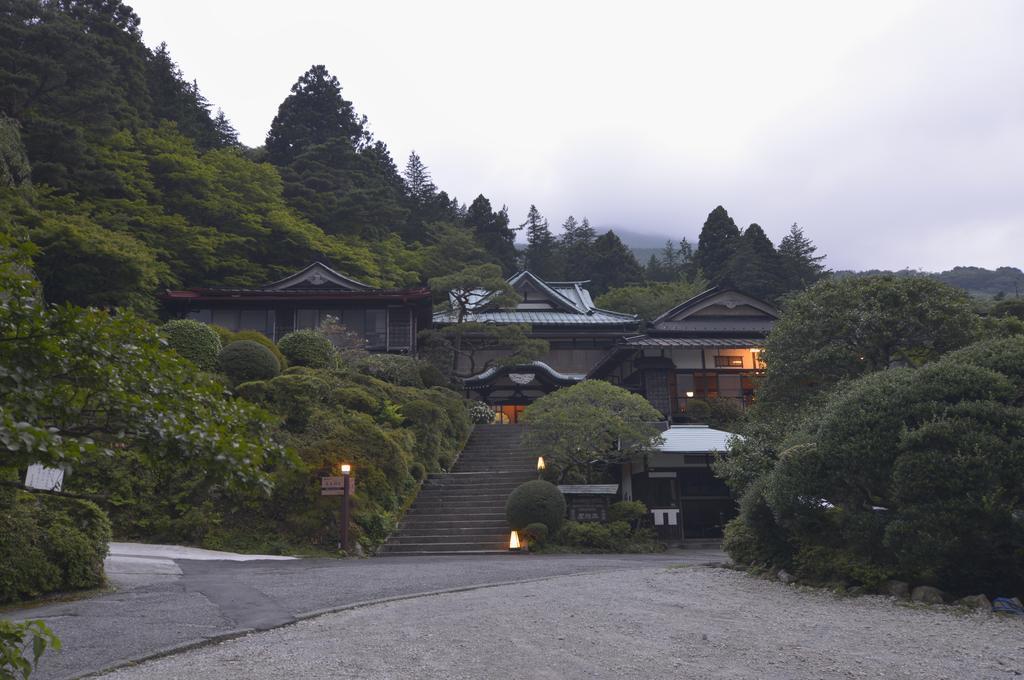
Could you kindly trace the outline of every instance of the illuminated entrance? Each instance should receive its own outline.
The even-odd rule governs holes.
[[[517,424],[523,411],[527,407],[524,405],[518,405],[500,404],[493,406],[495,417],[494,423],[499,424]]]
[[[495,367],[463,381],[467,397],[483,401],[495,412],[495,424],[519,424],[522,413],[528,405],[537,399],[559,388],[574,385],[583,379],[584,375],[559,373],[542,362],[534,362],[529,364]]]

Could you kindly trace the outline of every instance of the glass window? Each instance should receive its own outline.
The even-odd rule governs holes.
[[[237,309],[213,309],[211,315],[212,323],[232,331],[239,331],[239,313]]]
[[[319,323],[319,314],[317,309],[300,309],[296,311],[296,318],[295,329],[312,329],[317,327]]]
[[[741,376],[734,374],[723,375],[718,376],[719,393],[721,397],[730,398],[742,398]]]
[[[368,347],[382,349],[386,347],[387,337],[387,317],[386,310],[382,309],[368,309],[365,313],[365,324],[364,335]]]
[[[211,310],[207,308],[201,309],[193,309],[188,312],[187,318],[193,320],[208,324],[211,323]]]
[[[253,310],[242,310],[240,317],[240,330],[255,330],[267,335],[267,310],[263,309],[257,309]]]

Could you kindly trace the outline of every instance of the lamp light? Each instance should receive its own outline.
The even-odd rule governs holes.
[[[684,395],[688,398],[693,398],[695,393],[692,391],[686,391]]]
[[[539,456],[537,460],[537,469],[538,471],[542,471],[546,468],[545,462],[543,456]]]
[[[509,548],[510,551],[517,551],[521,550],[521,545],[517,530],[512,530],[510,535]]]
[[[351,470],[351,465],[346,463],[345,463],[340,466],[341,472],[344,475],[350,474]]]

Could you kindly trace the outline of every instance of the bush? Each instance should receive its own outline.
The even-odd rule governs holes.
[[[315,368],[329,368],[335,366],[337,359],[336,349],[326,335],[321,332],[313,330],[300,330],[285,335],[278,343],[278,347],[291,365]]]
[[[645,504],[640,501],[621,501],[611,505],[609,511],[609,518],[611,522],[620,521],[624,521],[634,527],[639,520],[646,516],[648,510]]]
[[[0,620],[0,678],[5,679],[20,676],[27,679],[38,664],[40,658],[48,646],[56,650],[62,649],[60,639],[40,620],[32,620],[19,623],[4,620]]]
[[[194,320],[186,319],[177,319],[166,322],[160,329],[161,333],[166,339],[169,346],[179,354],[197,365],[202,371],[214,371],[217,367],[217,357],[222,348],[221,340],[217,333],[208,325]]]
[[[548,527],[544,524],[535,522],[528,525],[521,531],[522,535],[529,544],[535,544],[541,547],[547,540],[549,533]]]
[[[495,413],[489,405],[483,402],[477,401],[469,404],[469,416],[472,423],[478,425],[485,424],[489,424],[494,422]]]
[[[235,384],[259,380],[265,380],[275,377],[280,371],[280,364],[277,359],[269,349],[256,342],[248,340],[243,340],[230,343],[221,352],[218,358],[219,369]]]
[[[420,483],[425,480],[427,476],[427,472],[425,466],[417,461],[410,464],[409,468],[409,472],[413,479]]]
[[[564,545],[601,551],[622,552],[632,552],[632,532],[627,522],[619,521],[604,524],[593,522],[570,522],[566,523],[559,536],[559,540]]]
[[[366,357],[360,362],[358,368],[361,372],[392,384],[413,387],[424,387],[420,372],[420,361],[407,356],[384,354],[374,354]]]
[[[794,558],[795,573],[799,578],[821,584],[830,583],[859,584],[871,591],[877,591],[883,583],[896,575],[893,571],[873,564],[862,555],[851,551],[820,546],[808,546],[801,549]]]
[[[564,498],[556,486],[543,480],[531,480],[517,487],[510,495],[506,504],[506,515],[509,523],[513,529],[522,529],[531,523],[544,523],[551,531],[557,531],[562,524],[567,509]]]
[[[111,527],[106,514],[91,502],[66,497],[27,493],[18,491],[0,510],[0,602],[9,602],[38,596],[50,592],[98,587],[104,582],[103,563],[111,536]]]
[[[270,351],[278,361],[281,371],[288,366],[287,360],[275,343],[268,337],[259,331],[251,330],[242,330],[232,334],[231,339],[232,342],[243,341],[251,341],[261,345]],[[231,343],[223,343],[225,346]]]

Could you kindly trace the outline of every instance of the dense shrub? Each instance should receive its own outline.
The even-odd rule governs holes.
[[[618,521],[623,521],[635,527],[637,522],[641,519],[646,516],[648,510],[645,504],[641,501],[620,501],[611,505],[609,509],[609,520],[613,522]]]
[[[359,370],[366,374],[395,385],[418,387],[424,386],[420,371],[421,362],[413,358],[407,356],[387,354],[372,354],[364,358],[358,365]]]
[[[753,482],[731,466],[719,466],[731,480],[741,480],[740,516],[727,527],[724,548],[739,562],[786,565],[810,580],[839,580],[871,586],[892,576],[916,583],[932,584],[953,592],[1024,593],[1024,497],[1024,335],[978,342],[916,369],[894,368],[869,374],[834,389],[812,419],[799,418],[805,431],[788,435],[778,446],[764,446],[763,457],[744,451],[738,460],[754,470]]]
[[[543,523],[552,531],[558,531],[564,519],[566,508],[564,497],[555,485],[542,480],[531,480],[517,487],[510,495],[506,504],[506,518],[513,529],[521,529],[532,523]]]
[[[272,352],[278,360],[282,370],[287,366],[287,360],[273,341],[261,332],[255,330],[231,331],[218,325],[211,325],[210,327],[219,337],[221,341],[221,346],[225,347],[233,342],[244,340],[248,340],[262,345]]]
[[[469,415],[472,422],[477,425],[489,424],[494,422],[495,413],[489,405],[483,402],[477,401],[469,404]]]
[[[111,536],[111,527],[106,515],[94,503],[65,497],[19,492],[6,497],[0,512],[0,603],[34,597],[50,592],[97,587],[104,582],[103,563]]]
[[[269,349],[256,342],[248,340],[234,341],[225,347],[221,352],[218,358],[218,364],[221,371],[234,383],[241,383],[257,380],[264,380],[275,377],[280,371],[280,364],[277,359]]]
[[[530,545],[534,545],[541,546],[545,544],[549,535],[548,526],[542,523],[536,522],[527,525],[522,531],[522,535]]]
[[[415,461],[409,465],[409,472],[411,476],[415,481],[420,482],[424,481],[427,476],[427,471],[424,465],[420,461]]]
[[[648,552],[658,549],[658,545],[654,542],[652,533],[648,530],[632,531],[628,523],[621,521],[604,524],[593,522],[582,523],[570,521],[565,523],[558,536],[559,543],[566,546],[601,552]]]
[[[0,678],[7,680],[19,677],[27,679],[36,668],[39,660],[48,647],[57,650],[61,649],[61,641],[42,620],[30,620],[17,623],[0,619]]]
[[[222,348],[220,337],[209,325],[191,319],[177,319],[166,322],[160,329],[161,333],[166,339],[170,348],[191,361],[204,371],[214,371],[217,367],[217,357]]]
[[[317,368],[329,368],[335,365],[337,358],[337,353],[335,347],[324,333],[313,330],[300,330],[288,334],[281,338],[278,344],[279,350],[283,353],[290,365]]]

